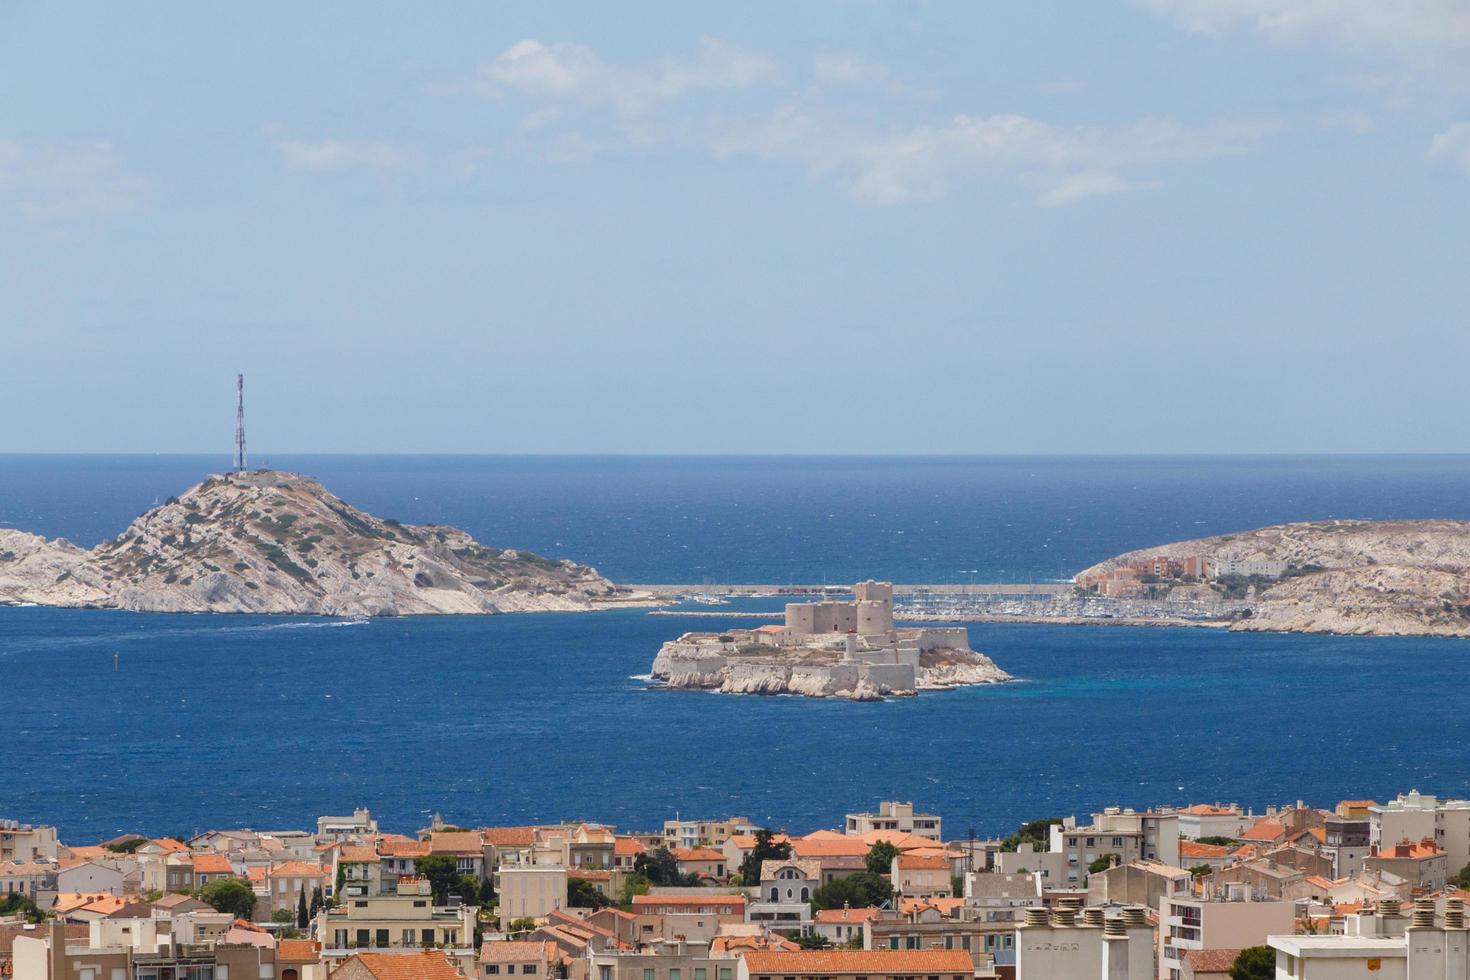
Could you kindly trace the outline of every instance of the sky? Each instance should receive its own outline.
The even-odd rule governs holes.
[[[790,3],[132,4],[7,0],[0,12],[0,452],[229,452],[236,372],[246,373],[248,433],[253,452],[688,453],[1462,452],[1470,336],[1470,0],[1134,0]]]

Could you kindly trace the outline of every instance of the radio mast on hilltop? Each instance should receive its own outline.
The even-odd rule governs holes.
[[[243,389],[243,374],[237,374],[237,409],[234,458],[234,471],[239,474],[244,474],[247,469],[246,442],[244,424]]]

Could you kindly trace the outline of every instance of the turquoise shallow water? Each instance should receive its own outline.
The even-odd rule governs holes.
[[[435,809],[462,823],[586,817],[646,828],[674,814],[737,813],[799,831],[835,823],[846,810],[897,796],[941,813],[951,834],[1003,832],[1025,818],[1122,805],[1233,799],[1256,806],[1300,798],[1321,804],[1410,790],[1470,794],[1470,645],[1460,641],[1251,635],[1204,630],[985,625],[972,628],[972,640],[1022,681],[873,704],[651,690],[641,680],[661,640],[712,621],[630,611],[341,623],[290,617],[196,617],[0,608],[0,816],[56,822],[75,841],[132,830],[178,834],[213,825],[306,826],[320,813],[369,804],[397,830],[414,830]],[[271,461],[314,472],[349,500],[389,517],[460,524],[487,541],[584,559],[627,581],[1049,578],[1136,545],[1295,518],[1470,515],[1470,459],[1055,460],[322,458]],[[92,543],[211,468],[203,457],[0,457],[0,522]]]

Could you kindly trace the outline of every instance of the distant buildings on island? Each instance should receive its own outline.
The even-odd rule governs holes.
[[[1259,559],[1225,559],[1202,555],[1179,557],[1164,555],[1152,555],[1122,560],[1108,561],[1076,577],[1076,585],[1085,591],[1112,597],[1131,598],[1147,595],[1151,586],[1217,582],[1221,580],[1240,579],[1276,580],[1287,574],[1289,567],[1286,561]]]
[[[63,843],[53,827],[0,820],[0,976],[12,980],[493,980],[557,978],[572,980],[1118,980],[1224,978],[1242,957],[1283,978],[1446,980],[1470,976],[1470,942],[1461,887],[1470,873],[1470,801],[1441,799],[1414,791],[1389,801],[1347,800],[1326,811],[1298,803],[1256,813],[1221,802],[1140,810],[1112,806],[1081,820],[1050,818],[1029,822],[1004,839],[944,836],[941,818],[896,800],[844,816],[839,829],[797,834],[761,828],[744,817],[669,820],[659,829],[629,832],[587,821],[520,826],[466,827],[435,820],[411,835],[384,831],[368,809],[319,818],[314,830],[214,829],[185,840],[136,834],[88,845]]]

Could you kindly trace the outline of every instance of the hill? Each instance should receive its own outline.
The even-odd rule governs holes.
[[[637,601],[589,567],[528,553],[484,546],[456,527],[409,525],[373,516],[344,502],[310,477],[271,470],[214,476],[137,518],[121,535],[87,552],[62,539],[51,541],[22,531],[0,530],[0,602],[117,608],[137,611],[319,614],[337,616],[374,616],[590,609],[604,603]]]
[[[1232,620],[1231,629],[1383,635],[1427,635],[1470,636],[1470,522],[1432,519],[1387,521],[1340,520],[1277,525],[1250,531],[1172,543],[1127,553],[1078,573],[1078,582],[1092,581],[1135,563],[1160,558],[1204,558],[1212,569],[1237,562],[1279,562],[1286,568],[1279,578],[1228,576],[1206,586],[1163,580],[1151,586],[1157,594],[1209,588],[1218,591],[1234,590],[1248,600],[1249,612]]]

